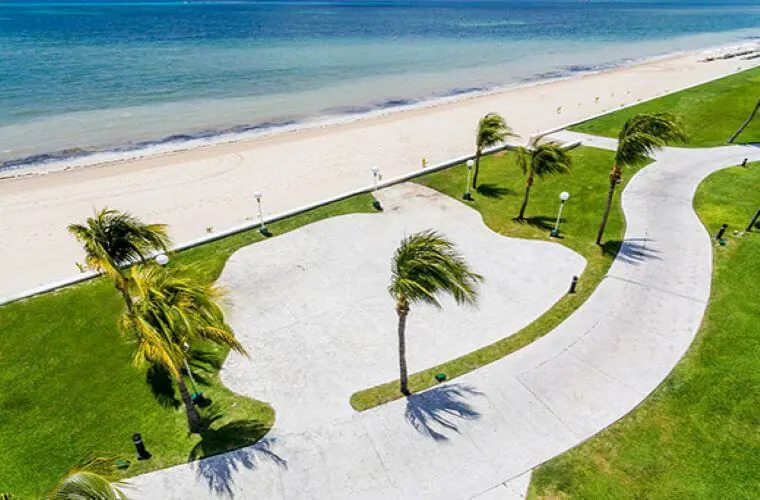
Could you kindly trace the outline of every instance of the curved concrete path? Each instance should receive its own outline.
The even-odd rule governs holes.
[[[581,274],[586,264],[584,257],[556,243],[503,237],[486,227],[478,211],[433,190],[414,184],[403,184],[378,193],[385,210],[380,214],[354,214],[322,220],[281,236],[237,251],[228,261],[219,281],[227,288],[231,308],[227,317],[237,336],[252,355],[251,360],[232,353],[221,370],[222,381],[235,392],[270,403],[277,411],[277,431],[288,432],[319,428],[339,418],[351,417],[355,412],[348,404],[351,394],[398,377],[397,320],[393,301],[387,293],[391,257],[401,238],[413,232],[433,228],[450,237],[477,272],[484,276],[478,308],[456,307],[452,300],[444,298],[442,311],[428,306],[414,307],[408,319],[408,365],[412,373],[461,356],[521,330],[546,311],[567,292],[572,276]]]
[[[131,496],[138,498],[211,498],[229,496],[240,498],[494,498],[511,490],[503,485],[603,429],[633,409],[669,373],[691,343],[701,321],[709,294],[711,274],[711,241],[692,209],[692,197],[700,181],[713,171],[738,163],[745,157],[760,160],[760,149],[738,146],[705,150],[668,150],[657,156],[659,161],[636,174],[623,194],[623,205],[628,221],[625,241],[609,275],[580,309],[545,337],[514,354],[438,388],[306,432],[275,434],[251,447],[195,463],[159,471],[132,479]]]

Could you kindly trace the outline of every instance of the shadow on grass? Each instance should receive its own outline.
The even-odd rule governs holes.
[[[496,184],[487,183],[479,185],[476,189],[477,193],[485,197],[490,198],[498,199],[502,198],[507,195],[517,194],[513,190],[508,188],[496,185]]]
[[[408,422],[420,433],[436,441],[444,441],[449,439],[444,432],[450,431],[460,433],[455,419],[475,420],[481,416],[467,401],[469,397],[483,394],[470,386],[459,384],[451,384],[426,391],[419,394],[413,394],[407,397],[405,416]]]
[[[556,222],[556,218],[548,216],[534,216],[530,217],[527,217],[521,220],[519,219],[513,219],[515,222],[527,224],[534,227],[544,230],[553,230],[555,226]],[[560,219],[560,223],[566,222],[564,218]]]
[[[652,241],[647,238],[631,238],[620,241],[607,241],[602,244],[602,250],[605,255],[615,256],[622,261],[629,264],[637,265],[642,262],[650,260],[662,260],[658,255],[660,252],[653,248],[647,246],[647,242]]]
[[[278,438],[262,438],[270,429],[257,421],[237,420],[214,428],[213,424],[221,417],[217,413],[205,418],[207,429],[200,434],[201,441],[192,448],[189,457],[189,461],[197,461],[196,475],[205,481],[210,491],[217,495],[233,496],[234,474],[241,469],[255,469],[266,461],[283,468],[287,468],[287,462],[272,450]]]
[[[177,409],[181,404],[180,400],[176,397],[174,386],[174,381],[172,377],[164,367],[153,365],[146,371],[146,382],[150,387],[152,394],[161,407]]]

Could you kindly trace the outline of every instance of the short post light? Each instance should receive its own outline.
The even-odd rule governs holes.
[[[722,244],[724,244],[725,243],[723,239],[724,234],[727,228],[728,228],[728,224],[722,224],[722,225],[717,234],[716,235],[715,239]]]
[[[465,190],[463,195],[463,199],[468,200],[472,200],[471,190],[470,192],[472,171],[474,166],[474,160],[471,159],[466,162],[467,171],[466,176],[466,183]]]
[[[382,176],[380,169],[375,165],[372,169],[374,187],[373,190],[373,197],[374,199],[372,205],[376,210],[381,211],[382,209],[382,205],[377,196],[378,189]]]
[[[557,217],[554,228],[549,235],[552,237],[559,237],[559,230],[561,218],[562,213],[565,202],[569,199],[570,195],[568,192],[562,192],[560,195],[560,204]]]
[[[760,209],[758,209],[745,231],[746,232],[750,232],[760,218]]]
[[[152,455],[147,450],[143,441],[140,433],[134,433],[132,439],[133,443],[135,447],[137,455],[137,459],[140,461],[149,459]]]
[[[577,289],[578,280],[579,280],[578,276],[573,276],[572,278],[570,287],[568,291],[569,294],[573,294],[576,293]]]
[[[169,263],[169,258],[166,254],[162,253],[156,256],[154,260],[155,260],[156,264],[160,265],[161,266],[165,266]]]
[[[259,231],[262,235],[267,236],[269,235],[269,232],[265,225],[263,213],[262,208],[262,202],[263,192],[258,191],[253,194],[257,202],[259,223],[260,224]]]

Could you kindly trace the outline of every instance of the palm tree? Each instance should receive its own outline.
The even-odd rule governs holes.
[[[69,473],[58,481],[52,490],[44,498],[51,500],[123,500],[127,498],[119,488],[123,484],[119,482],[111,482],[107,476],[93,470],[88,462],[84,465],[73,469]],[[12,500],[17,497],[9,493],[0,493],[0,500]]]
[[[202,431],[202,423],[185,383],[182,371],[187,361],[186,347],[195,342],[203,340],[228,347],[242,354],[247,355],[243,346],[236,338],[224,319],[219,303],[222,294],[221,289],[211,284],[204,284],[188,276],[187,272],[174,271],[155,266],[132,268],[131,279],[135,298],[131,312],[126,310],[121,319],[122,331],[134,336],[137,347],[132,362],[137,366],[156,365],[164,368],[174,377],[186,410],[190,432],[197,433]]]
[[[166,250],[171,243],[164,224],[145,224],[127,212],[122,212],[112,209],[105,208],[87,219],[85,224],[72,224],[68,226],[69,233],[82,243],[86,254],[86,263],[89,268],[102,273],[114,280],[115,287],[123,295],[127,308],[131,308],[132,302],[129,290],[129,282],[122,268],[126,263],[144,260],[146,254],[158,250]]]
[[[504,141],[505,137],[518,137],[512,131],[502,116],[496,113],[488,113],[479,120],[476,132],[476,140],[475,169],[473,177],[473,188],[477,189],[480,159],[485,148],[492,147]]]
[[[441,308],[437,295],[441,293],[450,294],[458,304],[473,304],[477,302],[478,283],[483,280],[481,276],[471,271],[467,263],[451,242],[435,231],[427,230],[405,237],[395,252],[392,263],[392,279],[388,289],[391,296],[395,299],[398,319],[399,362],[400,370],[400,392],[405,395],[409,394],[407,369],[405,351],[405,336],[406,320],[411,304],[426,303]]]
[[[118,484],[112,483],[108,478],[93,471],[82,468],[78,468],[71,471],[58,482],[47,497],[51,500],[123,500],[127,498],[119,488]]]
[[[667,145],[678,143],[684,143],[688,141],[688,135],[676,117],[669,113],[652,113],[650,114],[639,114],[626,121],[618,136],[618,145],[615,156],[615,162],[609,176],[610,184],[604,213],[595,244],[600,245],[609,216],[616,188],[622,177],[622,165],[632,166],[640,164],[646,161],[652,153],[661,149]]]
[[[523,220],[529,199],[530,191],[536,177],[542,178],[555,173],[566,173],[572,168],[572,161],[570,155],[556,143],[550,142],[530,148],[522,147],[518,149],[518,162],[524,175],[527,177],[524,197],[517,220]]]

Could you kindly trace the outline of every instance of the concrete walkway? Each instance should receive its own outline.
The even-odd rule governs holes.
[[[238,498],[488,498],[503,487],[506,492],[515,478],[602,430],[634,408],[665,378],[691,343],[700,324],[709,295],[711,272],[711,241],[692,209],[692,197],[700,181],[712,172],[740,162],[744,157],[760,160],[760,149],[738,146],[705,150],[667,150],[634,177],[623,194],[623,206],[628,222],[624,243],[609,275],[580,309],[545,337],[506,358],[432,390],[304,432],[271,435],[254,446],[192,464],[179,466],[132,479],[134,498],[212,498],[230,496]]]
[[[349,418],[355,413],[348,401],[354,392],[398,378],[397,319],[394,302],[388,294],[391,257],[403,236],[433,227],[452,240],[477,272],[484,276],[478,308],[457,307],[451,299],[444,298],[441,311],[429,306],[414,306],[408,320],[408,369],[414,373],[478,349],[521,330],[546,311],[567,292],[572,276],[581,274],[586,264],[584,257],[556,243],[503,237],[486,227],[479,212],[436,191],[414,184],[403,184],[377,193],[384,207],[383,213],[347,215],[323,220],[287,234],[237,251],[229,260],[219,281],[227,290],[231,310],[227,317],[237,336],[253,356],[249,359],[232,353],[221,371],[223,383],[235,392],[270,403],[277,411],[277,431],[288,432],[319,428],[341,417]]]

